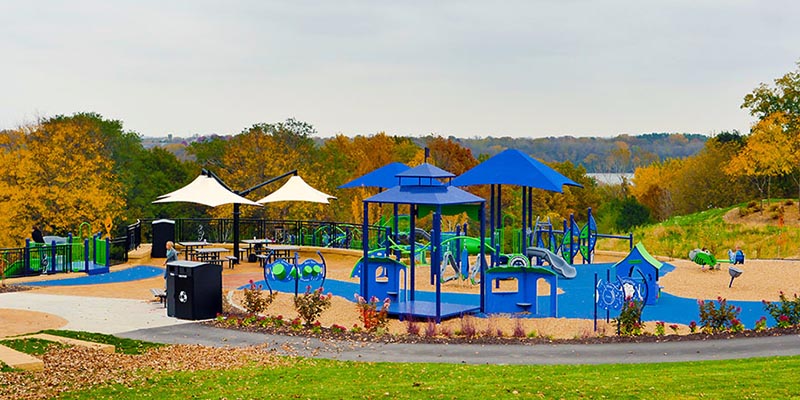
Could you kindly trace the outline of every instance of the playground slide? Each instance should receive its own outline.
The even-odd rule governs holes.
[[[419,228],[415,228],[415,237],[418,241],[421,238],[423,238],[429,242],[430,242],[431,238],[429,233],[423,229]]]
[[[561,257],[550,251],[544,248],[538,247],[528,247],[526,251],[526,255],[528,258],[535,257],[541,258],[548,262],[553,270],[568,279],[575,278],[577,274],[577,270],[565,260]]]

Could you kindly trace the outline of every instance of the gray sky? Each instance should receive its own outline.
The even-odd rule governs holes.
[[[321,136],[369,134],[483,136],[541,137],[546,136],[607,136],[656,132],[712,133],[736,128],[746,133],[754,119],[739,108],[745,93],[794,69],[800,57],[800,1],[699,0],[683,1],[273,1],[0,1],[0,130],[54,115],[90,111],[123,121],[126,129],[148,136],[237,133],[257,122],[280,122],[291,117],[313,124]]]

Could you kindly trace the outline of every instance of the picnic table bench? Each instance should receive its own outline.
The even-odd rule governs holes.
[[[167,295],[165,289],[151,288],[150,290],[154,297],[158,298],[161,303],[166,307],[166,297]]]

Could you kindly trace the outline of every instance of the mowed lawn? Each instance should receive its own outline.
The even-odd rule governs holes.
[[[691,398],[736,399],[758,398],[769,399],[800,398],[800,357],[772,357],[740,360],[680,363],[607,365],[521,366],[343,362],[300,358],[292,367],[252,367],[223,371],[186,372],[143,376],[139,383],[130,388],[117,385],[107,385],[80,392],[63,393],[60,398],[75,399],[131,398],[186,399],[190,398],[221,399],[273,398],[278,399],[344,399],[357,398],[376,399],[431,398],[611,398],[687,399]]]

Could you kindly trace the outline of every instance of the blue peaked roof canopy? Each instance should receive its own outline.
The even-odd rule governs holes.
[[[582,186],[528,155],[516,149],[508,149],[501,152],[452,180],[452,185],[459,186],[465,186],[487,184],[506,184],[537,188],[559,193],[563,192],[563,185],[582,187]]]
[[[480,197],[453,186],[447,186],[441,185],[429,186],[412,185],[404,186],[397,186],[365,199],[364,202],[373,203],[404,204],[431,205],[446,205],[476,203],[485,203],[484,199]]]
[[[447,205],[477,203],[485,203],[484,199],[456,187],[442,184],[437,178],[452,178],[453,174],[427,163],[425,163],[396,175],[400,180],[401,184],[364,200],[364,202],[371,203],[436,205]]]
[[[368,187],[376,187],[384,189],[398,185],[398,179],[397,174],[410,169],[410,167],[400,162],[393,162],[377,169],[338,187],[341,189],[345,188]]]
[[[447,179],[448,181],[456,176],[449,172],[428,163],[424,163],[417,166],[397,174],[397,178],[399,178],[400,185],[441,185],[442,183],[439,179]]]

